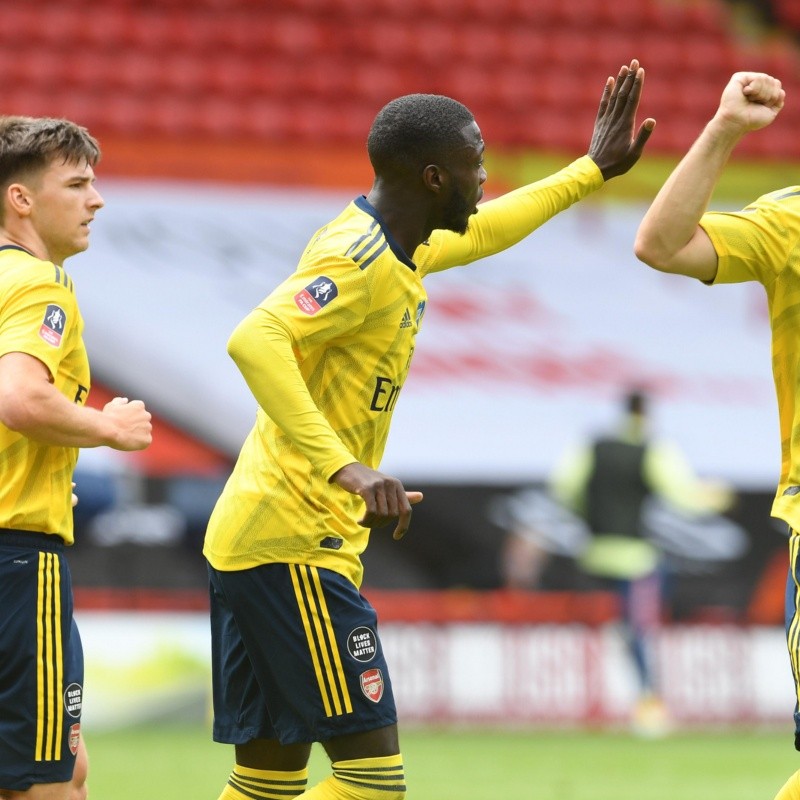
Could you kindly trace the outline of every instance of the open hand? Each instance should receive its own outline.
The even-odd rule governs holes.
[[[652,118],[645,119],[634,136],[635,120],[644,81],[644,71],[637,60],[633,59],[629,66],[622,66],[616,80],[612,77],[608,78],[602,95],[588,154],[598,166],[605,180],[626,173],[639,159],[656,123]]]

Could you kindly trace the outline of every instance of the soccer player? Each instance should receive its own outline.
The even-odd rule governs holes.
[[[786,625],[788,646],[795,684],[800,699],[800,617],[797,610],[800,593],[800,534],[800,405],[800,366],[797,343],[800,336],[800,214],[800,186],[792,186],[767,193],[736,213],[707,212],[711,195],[734,148],[744,135],[773,123],[784,104],[785,94],[778,79],[762,73],[741,72],[734,74],[722,93],[717,111],[665,183],[642,220],[635,242],[635,255],[645,263],[661,271],[690,276],[709,284],[757,281],[763,285],[767,295],[772,332],[773,371],[777,392],[783,460],[772,515],[786,522],[790,529],[789,547],[790,561],[786,597]],[[800,800],[800,772],[794,774],[778,794],[776,800]],[[795,705],[795,747],[800,749],[800,709]]]
[[[394,539],[404,536],[421,493],[406,490],[399,480],[378,471],[392,415],[407,374],[426,307],[425,275],[484,258],[516,243],[548,219],[635,165],[656,122],[651,119],[634,128],[645,73],[635,60],[606,81],[588,154],[556,174],[479,206],[486,178],[482,135],[471,112],[459,102],[443,96],[418,94],[397,98],[379,111],[368,134],[367,149],[376,176],[369,195],[356,198],[340,215],[313,235],[296,268],[233,332],[227,347],[258,403],[257,419],[210,519],[204,549],[210,576],[215,741],[234,744],[236,764],[220,800],[302,798],[347,800],[395,800],[406,795],[391,681],[378,634],[376,613],[358,591],[369,530],[395,521]],[[313,742],[321,742],[332,763],[333,775],[306,791],[308,757]]]
[[[142,402],[116,398],[99,411],[85,406],[90,386],[89,366],[82,336],[83,324],[72,279],[64,268],[64,260],[88,247],[90,223],[104,203],[94,184],[94,168],[100,156],[98,144],[85,129],[65,120],[0,117],[0,443],[0,755],[0,800],[80,800],[86,796],[87,757],[81,734],[83,659],[80,638],[73,617],[71,583],[64,547],[73,543],[72,476],[79,448],[106,445],[123,450],[144,449],[151,440],[150,415]]]

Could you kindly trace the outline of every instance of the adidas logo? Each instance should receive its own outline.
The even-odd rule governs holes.
[[[410,313],[407,308],[404,312],[400,325],[400,329],[412,327],[412,319]]]

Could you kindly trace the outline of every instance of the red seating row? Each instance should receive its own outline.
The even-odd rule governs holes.
[[[61,115],[76,119],[98,134],[124,131],[130,134],[177,138],[208,138],[317,143],[343,143],[362,142],[378,106],[358,98],[319,100],[298,99],[293,102],[268,97],[258,100],[212,95],[179,98],[119,92],[66,93],[55,90],[32,92],[9,89],[4,98],[4,105],[13,112],[38,115]],[[556,150],[578,155],[586,151],[597,106],[520,102],[515,109],[472,105],[490,150],[501,145]],[[701,129],[714,107],[699,93],[687,92],[677,106],[658,105],[658,96],[643,112],[658,118],[658,126],[648,148],[650,152],[676,152],[685,150]],[[777,158],[800,159],[800,144],[795,133],[800,123],[800,111],[787,110],[777,124],[747,139],[739,151]]]
[[[477,55],[492,56],[486,49],[497,36],[512,31],[549,34],[556,30],[583,31],[592,34],[596,46],[602,46],[603,32],[624,31],[667,38],[687,34],[718,39],[725,29],[721,1],[687,4],[673,0],[639,0],[635,5],[589,0],[499,0],[375,0],[376,5],[359,0],[282,0],[248,6],[213,4],[164,7],[160,4],[106,3],[93,5],[90,11],[64,2],[47,1],[35,4],[4,4],[0,41],[27,46],[43,45],[78,52],[80,48],[111,49],[126,47],[160,52],[166,49],[184,49],[198,54],[225,48],[247,52],[273,49],[290,54],[349,49],[355,55],[369,38],[385,51],[402,52],[412,58],[418,50],[450,57],[452,43],[465,39]]]
[[[114,51],[87,51],[75,59],[53,49],[38,49],[22,60],[15,51],[0,47],[0,69],[5,85],[35,91],[56,86],[63,91],[117,91],[151,96],[194,97],[210,94],[236,98],[296,98],[349,99],[355,95],[371,105],[410,91],[430,91],[451,94],[465,101],[500,107],[523,105],[562,104],[595,107],[605,79],[632,55],[628,37],[608,38],[605,52],[585,50],[583,60],[561,60],[581,36],[552,36],[552,57],[539,61],[449,62],[432,69],[429,63],[411,62],[404,64],[373,58],[348,59],[339,53],[306,60],[269,54],[257,58],[236,53],[221,52],[200,56],[183,52],[168,52],[158,56],[129,49]],[[727,44],[688,38],[681,42],[645,40],[641,57],[647,68],[647,97],[658,92],[660,106],[681,104],[683,96],[704,96],[706,105],[712,105],[731,73],[741,69],[766,69],[791,84],[798,72],[798,54],[787,50],[768,54],[743,52]]]
[[[696,132],[714,107],[729,74],[745,68],[770,71],[800,91],[797,49],[787,46],[765,49],[745,48],[726,34],[727,4],[722,0],[640,0],[633,5],[597,0],[272,0],[109,0],[88,11],[80,0],[44,0],[37,4],[6,4],[0,29],[0,74],[4,76],[3,109],[13,112],[74,115],[97,130],[269,138],[361,140],[374,112],[391,97],[416,90],[452,94],[474,109],[491,141],[520,145],[581,147],[595,113],[605,77],[636,56],[649,71],[642,112],[660,117],[658,140],[684,143],[686,130]],[[786,137],[770,133],[768,139],[789,148]],[[797,154],[800,144],[774,154]],[[782,117],[798,117],[789,105]]]

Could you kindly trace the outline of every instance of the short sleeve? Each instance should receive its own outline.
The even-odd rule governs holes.
[[[0,317],[0,356],[13,352],[21,352],[32,356],[43,362],[53,376],[57,375],[59,362],[63,359],[65,345],[75,327],[81,325],[74,294],[68,288],[53,282],[23,284],[10,292],[4,300],[2,313]]]
[[[709,236],[718,256],[718,268],[714,283],[733,283],[749,281],[757,281],[767,286],[772,284],[787,264],[800,236],[800,195],[792,190],[782,190],[761,198],[740,212],[709,212],[702,217],[700,224]]]

